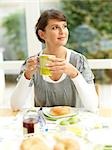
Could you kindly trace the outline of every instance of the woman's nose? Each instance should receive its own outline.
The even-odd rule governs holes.
[[[60,27],[59,29],[59,33],[62,34],[64,33],[64,28]]]

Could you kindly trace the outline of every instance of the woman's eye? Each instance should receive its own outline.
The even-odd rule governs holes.
[[[67,28],[67,25],[64,25],[64,28]]]
[[[63,25],[62,27],[57,26],[53,26],[52,29],[53,30],[55,30],[63,28],[67,28],[67,25]]]
[[[51,28],[54,30],[58,28],[57,26],[56,26]]]

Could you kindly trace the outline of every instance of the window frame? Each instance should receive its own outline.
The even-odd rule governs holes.
[[[41,50],[42,46],[38,39],[37,38],[34,31],[34,26],[37,20],[40,15],[40,10],[39,1],[31,2],[31,0],[28,1],[30,2],[25,2],[25,6],[26,20],[27,39],[28,49],[28,56],[34,55],[35,54],[39,51]],[[4,74],[18,74],[21,66],[23,62],[21,59],[21,61],[15,60],[17,61],[5,61],[1,59],[0,62],[0,70],[1,68],[4,72]],[[93,69],[112,69],[112,59],[88,59],[89,64],[92,70]]]

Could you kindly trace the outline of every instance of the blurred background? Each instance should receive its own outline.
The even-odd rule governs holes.
[[[10,98],[11,94],[14,89],[17,82],[16,79],[20,70],[21,65],[26,57],[36,54],[41,50],[42,46],[40,42],[37,39],[35,35],[35,24],[39,16],[43,10],[55,8],[56,9],[62,10],[68,19],[68,26],[70,33],[68,42],[67,47],[71,48],[85,55],[88,59],[91,68],[95,76],[95,83],[97,86],[99,97],[100,103],[108,101],[112,106],[112,99],[112,16],[111,18],[112,10],[112,1],[110,0],[104,1],[106,0],[45,0],[1,0],[0,3],[0,106],[10,107]]]

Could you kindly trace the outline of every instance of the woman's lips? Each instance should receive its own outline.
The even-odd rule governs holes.
[[[66,39],[66,37],[60,37],[57,39],[62,40]]]

